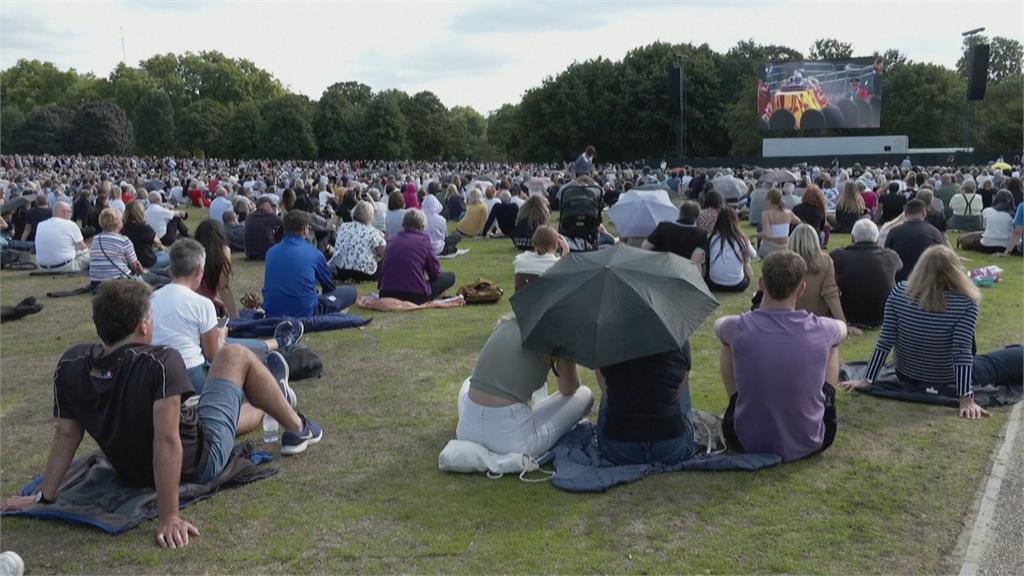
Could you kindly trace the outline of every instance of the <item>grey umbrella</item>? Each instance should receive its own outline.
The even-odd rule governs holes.
[[[164,181],[154,179],[144,182],[144,188],[148,191],[154,191],[163,190],[165,186]]]
[[[569,358],[584,366],[594,369],[632,359],[668,351],[681,346],[701,323],[718,305],[718,301],[711,295],[698,270],[689,260],[670,253],[651,252],[620,244],[612,248],[595,252],[573,253],[563,258],[538,279],[512,297],[510,301],[522,331],[524,347],[534,351]]]
[[[762,177],[762,180],[766,182],[779,184],[784,183],[791,182],[795,183],[798,179],[797,175],[788,170],[782,169],[776,169],[769,172]]]
[[[35,199],[35,195],[24,196],[18,196],[6,201],[0,209],[3,213],[7,213],[12,212],[20,208],[29,206]]]
[[[746,183],[742,180],[733,176],[720,176],[712,180],[713,189],[721,194],[726,201],[736,201],[744,197],[747,193],[748,189]]]

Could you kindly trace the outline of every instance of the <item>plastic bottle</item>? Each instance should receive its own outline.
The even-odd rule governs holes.
[[[263,439],[264,443],[269,444],[277,443],[279,426],[277,421],[268,414],[264,414],[262,425],[263,429]]]

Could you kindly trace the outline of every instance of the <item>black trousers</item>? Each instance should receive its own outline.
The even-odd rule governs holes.
[[[431,301],[435,299],[455,284],[455,275],[451,272],[441,272],[437,278],[430,283],[431,294],[390,291],[380,291],[379,296],[382,298],[394,298],[418,304],[423,304]]]

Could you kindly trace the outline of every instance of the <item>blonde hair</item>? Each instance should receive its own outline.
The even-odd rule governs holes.
[[[963,268],[957,255],[951,248],[943,245],[936,245],[925,250],[917,262],[908,279],[907,292],[908,298],[924,311],[938,313],[945,312],[947,308],[946,291],[958,293],[977,303],[981,298],[980,292],[970,279]]]
[[[537,227],[531,239],[532,246],[537,254],[540,255],[551,253],[557,249],[558,243],[558,234],[556,230],[550,226],[546,225],[542,225]]]
[[[822,254],[819,237],[817,231],[809,225],[800,223],[790,235],[789,248],[801,256],[804,260],[807,267],[807,274],[812,275],[817,274],[820,268],[822,258]]]
[[[120,212],[114,208],[106,208],[99,214],[99,222],[100,226],[104,231],[111,232],[115,231],[117,225],[122,220]]]
[[[774,207],[779,208],[783,207],[782,196],[782,192],[777,188],[772,187],[766,194],[766,202],[770,205]]]
[[[474,188],[469,192],[467,204],[469,205],[478,204],[482,203],[482,194],[478,188]]]

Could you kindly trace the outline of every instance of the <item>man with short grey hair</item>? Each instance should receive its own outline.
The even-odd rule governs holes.
[[[895,283],[895,275],[904,267],[896,251],[882,247],[877,244],[879,233],[878,227],[869,218],[862,218],[855,223],[852,230],[853,245],[831,251],[831,255],[836,273],[836,281],[841,293],[841,302],[849,325],[862,328],[875,328],[882,324],[885,302]]]
[[[73,208],[65,202],[57,202],[54,207],[52,217],[39,223],[35,236],[36,262],[40,273],[48,274],[81,272],[89,269],[90,253],[78,226],[70,220]]]
[[[187,217],[187,213],[179,210],[172,210],[163,206],[163,198],[160,191],[151,191],[148,196],[149,204],[146,208],[144,214],[145,223],[151,227],[163,245],[169,246],[177,239],[178,223]]]

